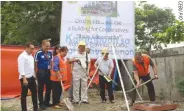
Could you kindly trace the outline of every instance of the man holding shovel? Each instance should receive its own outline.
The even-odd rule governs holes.
[[[149,69],[149,64],[152,67],[154,74],[155,79],[158,79],[157,70],[156,66],[148,55],[144,54],[141,53],[141,52],[137,52],[136,51],[135,56],[133,60],[133,71],[135,80],[137,84],[136,83],[136,87],[139,87],[140,85],[140,79],[141,79],[145,82],[151,79]],[[147,87],[150,100],[151,101],[155,101],[155,91],[152,81],[148,82],[146,85]],[[136,91],[135,89],[132,93],[132,99],[129,105],[132,106],[136,99]]]
[[[74,70],[72,70],[73,86],[73,102],[77,104],[79,103],[80,99],[79,93],[81,90],[81,99],[82,103],[88,104],[89,102],[88,103],[88,98],[87,94],[88,93],[84,94],[87,88],[87,83],[88,77],[89,67],[86,66],[89,66],[90,60],[89,56],[88,55],[85,51],[85,47],[86,45],[84,41],[80,41],[78,45],[78,50],[71,58],[70,62],[72,62],[72,67],[73,65],[72,69]],[[80,85],[80,81],[81,83],[81,88]],[[82,97],[83,95],[83,99]]]
[[[99,73],[99,78],[100,90],[100,94],[102,101],[102,103],[105,103],[106,102],[105,93],[105,84],[107,84],[107,85],[109,100],[112,103],[116,102],[114,100],[114,98],[112,86],[111,74],[113,70],[114,64],[111,58],[110,60],[108,57],[109,54],[107,48],[103,48],[102,51],[102,53],[103,57],[101,57],[96,61],[95,66],[96,67],[100,64],[98,71]],[[105,53],[105,57],[104,55]],[[100,63],[101,61],[101,65]]]
[[[53,104],[53,108],[57,109],[61,109],[62,103],[60,101],[61,94],[63,89],[62,90],[61,83],[61,82],[66,80],[67,69],[66,62],[64,59],[65,56],[67,55],[68,49],[67,47],[63,46],[64,47],[60,47],[59,54],[55,55],[53,59],[51,74],[51,77],[50,78],[52,82],[52,96]]]

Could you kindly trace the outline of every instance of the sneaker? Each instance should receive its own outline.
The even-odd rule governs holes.
[[[115,100],[110,100],[111,103],[115,103]]]
[[[56,105],[52,107],[56,109],[60,109],[63,108],[59,105]]]
[[[79,102],[73,102],[73,104],[79,104]]]
[[[42,110],[46,110],[46,106],[44,105],[40,105],[40,109]]]
[[[34,106],[33,109],[33,111],[38,111],[38,106]]]
[[[102,103],[105,103],[106,101],[107,100],[102,100]]]
[[[34,108],[33,111],[38,111],[38,108]]]
[[[88,104],[90,103],[88,101],[84,101],[81,103]]]

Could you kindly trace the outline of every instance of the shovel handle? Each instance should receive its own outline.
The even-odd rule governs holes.
[[[62,78],[60,81],[62,89],[63,94],[65,90],[64,87],[62,80]],[[60,77],[62,76],[60,75],[59,75]]]
[[[112,79],[111,80],[117,87],[118,84]],[[105,75],[99,68],[98,71],[100,71],[105,77]]]
[[[151,78],[151,79],[143,83],[138,87],[135,87],[125,92],[127,93],[131,92],[136,89],[137,89],[142,86],[150,82],[155,79],[157,78]]]

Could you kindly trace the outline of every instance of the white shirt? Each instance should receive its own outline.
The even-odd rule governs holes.
[[[87,75],[86,66],[87,68],[86,63],[86,52],[82,53],[82,54],[77,51],[74,55],[71,56],[71,59],[79,59],[81,64],[80,66],[77,62],[74,62],[73,65],[73,69],[72,73],[73,75],[73,79],[76,79],[77,80],[81,78],[81,79],[86,80],[87,80]],[[90,61],[90,59],[87,53],[88,59],[88,64]]]
[[[34,76],[34,59],[32,55],[27,53],[28,52],[24,51],[19,55],[18,60],[18,65],[19,79],[21,79],[23,74],[24,75],[25,75],[26,78],[29,78]]]
[[[76,53],[73,55],[72,55],[71,59],[79,59],[83,68],[86,69],[87,65],[86,67],[86,52],[82,53],[82,54],[78,52]],[[79,69],[80,68],[82,67],[80,66],[79,65],[79,64],[75,62],[74,63],[74,67]],[[88,61],[89,64],[90,60],[89,56],[87,53],[88,58],[87,62]]]
[[[95,63],[95,64],[98,68],[99,63],[100,64],[99,68],[101,71],[99,71],[99,75],[102,75],[102,77],[105,73],[105,76],[108,76],[110,72],[111,68],[115,67],[114,66],[114,64],[112,60],[113,59],[110,59],[104,60],[103,57],[101,57],[98,59],[97,60]],[[102,73],[100,72],[102,71]],[[102,63],[100,63],[100,62],[101,62]]]

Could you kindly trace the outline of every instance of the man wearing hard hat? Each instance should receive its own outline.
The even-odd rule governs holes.
[[[98,67],[96,66],[100,65],[98,70],[99,76],[100,93],[100,94],[102,102],[103,103],[105,103],[107,99],[106,100],[105,93],[105,84],[107,84],[107,85],[109,100],[112,103],[116,102],[114,100],[114,98],[112,86],[111,75],[114,67],[114,63],[113,63],[112,59],[108,58],[109,53],[107,48],[103,48],[102,51],[102,56],[104,57],[100,57],[95,63],[95,67]]]
[[[84,93],[87,88],[87,84],[89,68],[88,68],[90,60],[89,56],[88,55],[85,51],[85,47],[86,45],[84,41],[80,41],[78,45],[78,50],[71,58],[70,62],[72,62],[72,67],[73,65],[72,69],[73,83],[73,102],[77,104],[78,102],[79,104],[80,99],[79,92],[81,92],[81,99],[82,103],[84,103],[88,104],[89,103],[88,100],[87,92],[85,95]],[[83,94],[84,96],[82,99]],[[81,83],[81,88],[80,86]]]

